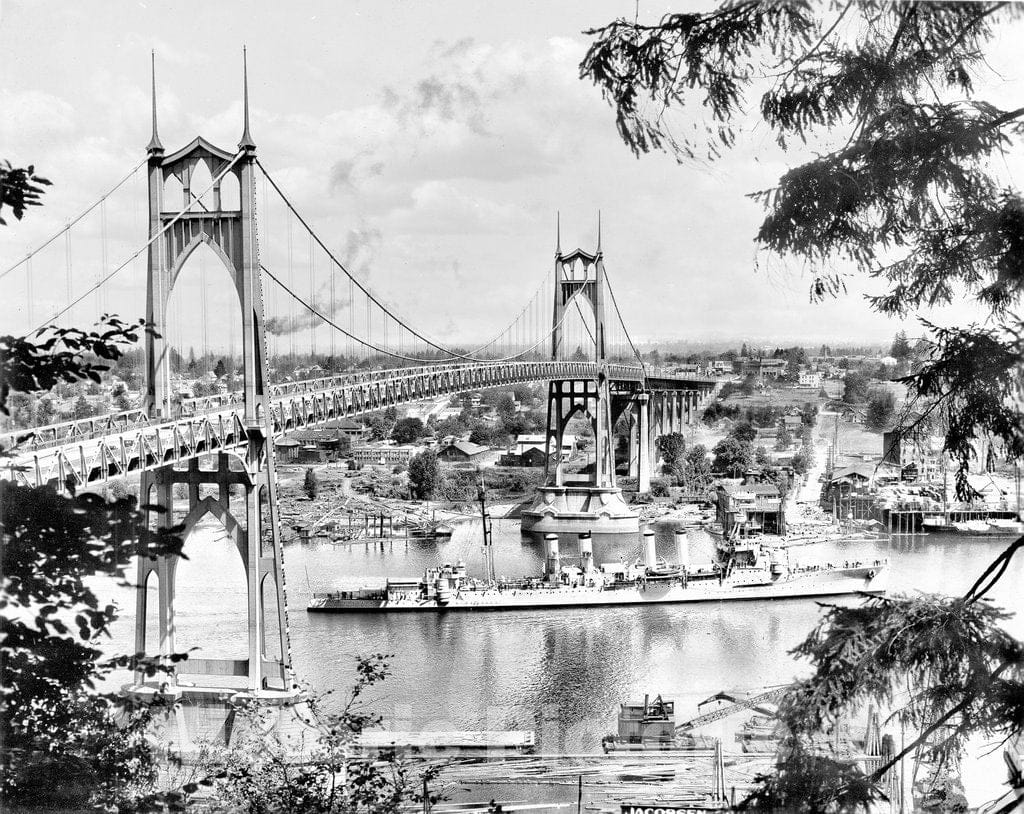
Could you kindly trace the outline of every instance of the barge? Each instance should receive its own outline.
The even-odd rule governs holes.
[[[514,580],[488,578],[482,580],[469,577],[464,562],[427,569],[421,578],[388,579],[385,585],[314,594],[308,612],[432,612],[448,610],[496,610],[591,607],[832,596],[847,594],[883,594],[888,574],[887,559],[806,566],[791,564],[788,552],[772,546],[767,538],[745,538],[719,543],[714,562],[690,566],[684,530],[676,531],[681,562],[671,564],[656,556],[654,532],[648,529],[643,536],[643,557],[633,563],[594,563],[591,535],[579,534],[578,564],[563,565],[557,535],[545,536],[546,560],[544,576]]]

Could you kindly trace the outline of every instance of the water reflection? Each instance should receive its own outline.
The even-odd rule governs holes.
[[[419,576],[427,566],[463,559],[472,575],[483,575],[480,522],[460,523],[450,542],[397,541],[381,550],[372,546],[292,545],[285,549],[292,650],[297,673],[316,691],[341,693],[353,683],[355,656],[380,652],[393,654],[393,675],[374,697],[388,724],[400,728],[534,728],[543,751],[591,751],[613,726],[618,703],[660,693],[675,699],[682,718],[695,711],[696,703],[721,688],[762,686],[788,681],[803,668],[787,653],[817,621],[820,609],[814,600],[754,601],[660,606],[497,612],[444,612],[413,614],[306,614],[311,592],[393,576]],[[890,557],[893,563],[891,584],[895,589],[955,593],[965,591],[988,562],[1005,547],[1007,541],[918,535],[885,542],[861,542],[793,549],[793,559],[805,562]],[[193,630],[201,630],[205,648],[220,648],[236,620],[230,610],[244,589],[235,581],[227,588],[219,576],[239,567],[237,550],[215,529],[189,542],[204,546],[203,569],[211,575],[209,584],[178,595],[178,616]],[[496,572],[508,576],[539,574],[543,567],[542,543],[521,535],[517,521],[494,521]],[[1024,562],[1015,561],[994,594],[995,602],[1015,611],[1023,601],[1012,588],[1024,577]],[[123,613],[111,646],[127,653],[131,646],[133,597],[128,591],[117,597]],[[598,542],[596,562],[631,559],[639,553],[635,538]],[[714,540],[700,531],[688,535],[691,562],[711,559]],[[656,525],[659,555],[676,559],[672,524]],[[575,536],[567,535],[561,548],[568,557],[577,554]],[[1019,617],[1007,623],[1014,635],[1024,635]]]

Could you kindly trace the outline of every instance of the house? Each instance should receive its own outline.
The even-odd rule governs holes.
[[[885,462],[874,463],[867,461],[837,468],[833,471],[828,487],[830,491],[834,487],[847,491],[857,491],[900,481],[901,468]]]
[[[539,447],[530,447],[520,454],[510,451],[501,456],[498,466],[509,467],[544,467],[546,462],[546,456],[544,450]]]
[[[469,463],[480,459],[480,457],[489,451],[489,448],[469,441],[457,441],[446,446],[439,451],[437,456],[439,460],[451,463]]]
[[[802,415],[796,414],[788,414],[783,416],[782,415],[781,423],[787,430],[791,432],[800,430],[803,423]]]
[[[516,437],[514,448],[514,454],[521,456],[529,449],[534,448],[539,450],[542,454],[546,453],[547,445],[547,436],[543,434],[523,434]],[[576,447],[576,436],[567,433],[563,435],[561,448],[559,453],[561,461],[569,461]]]
[[[752,358],[750,359],[744,359],[742,363],[742,373],[746,375],[752,374],[762,378],[772,378],[776,379],[784,376],[789,365],[785,359],[767,358]]]
[[[325,423],[322,428],[336,433],[340,436],[348,438],[351,443],[355,444],[364,441],[368,434],[368,429],[362,422],[356,421],[350,418],[339,418]]]
[[[339,458],[349,445],[348,439],[337,430],[324,428],[322,429],[301,429],[291,432],[287,437],[299,442],[301,446],[298,457],[300,462],[316,462]]]
[[[822,373],[815,371],[803,371],[799,373],[798,382],[799,387],[813,388],[816,389],[821,387],[823,378]]]
[[[359,446],[352,449],[351,454],[353,460],[357,466],[392,468],[396,466],[407,466],[412,457],[420,451],[422,447],[411,445],[400,445],[384,442]]]
[[[756,436],[753,442],[755,446],[770,446],[776,443],[779,431],[778,427],[755,427]]]
[[[718,484],[716,492],[717,503],[716,518],[721,525],[727,538],[735,534],[741,536],[760,534],[785,534],[785,516],[778,487],[772,483],[744,483],[732,480],[724,480]]]

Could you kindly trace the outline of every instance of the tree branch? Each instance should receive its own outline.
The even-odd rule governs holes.
[[[934,732],[954,716],[965,710],[976,698],[972,696],[968,696],[955,705],[931,724],[916,738],[908,745],[886,763],[874,771],[869,777],[870,782],[878,782],[890,768],[896,765],[907,755],[923,743]],[[1009,667],[1010,663],[1005,663],[988,675],[988,681],[992,682]]]

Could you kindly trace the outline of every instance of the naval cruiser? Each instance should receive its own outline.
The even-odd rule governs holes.
[[[469,578],[464,561],[427,569],[421,578],[388,579],[385,585],[314,594],[308,612],[392,612],[565,608],[831,596],[856,593],[873,595],[884,594],[889,565],[887,559],[804,566],[791,563],[786,549],[772,545],[770,537],[751,537],[720,541],[713,562],[690,566],[684,529],[676,531],[680,561],[672,564],[656,556],[654,532],[649,529],[643,533],[642,557],[636,561],[595,564],[590,533],[579,534],[578,564],[563,564],[557,534],[545,535],[545,575],[512,580],[493,578],[493,566],[489,566],[487,579]]]

